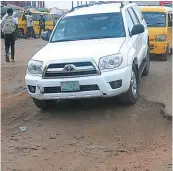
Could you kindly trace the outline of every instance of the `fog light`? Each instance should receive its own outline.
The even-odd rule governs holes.
[[[115,80],[117,81],[113,81],[109,83],[112,89],[116,89],[121,87],[122,85],[122,80]]]
[[[28,88],[31,93],[35,93],[36,89],[36,86],[34,86],[28,85]]]

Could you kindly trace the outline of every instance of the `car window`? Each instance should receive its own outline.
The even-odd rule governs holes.
[[[139,19],[141,22],[144,18],[142,13],[140,9],[137,5],[134,5],[133,8],[134,9],[136,13],[139,18]]]
[[[41,14],[32,14],[33,21],[39,21],[40,15]]]
[[[166,25],[166,14],[162,12],[143,12],[143,15],[148,27],[165,27]]]
[[[44,14],[43,17],[45,20],[46,21],[51,21],[51,18],[49,14]]]
[[[76,16],[66,17],[60,20],[60,21],[57,26],[56,25],[55,31],[52,37],[52,42],[70,40],[68,41],[78,40],[97,39],[108,38],[112,38],[125,37],[125,32],[124,25],[122,17],[122,14],[119,12],[115,13],[110,13],[96,14],[92,14]]]
[[[171,22],[172,20],[172,16],[173,14],[172,13],[168,13],[168,22]]]
[[[134,24],[139,24],[140,23],[139,20],[134,12],[134,11],[131,6],[130,8],[129,6],[128,10],[130,14],[130,15],[132,18]]]
[[[126,9],[125,16],[126,14],[127,25],[129,32],[130,34],[132,30],[134,25],[131,17],[128,11]]]

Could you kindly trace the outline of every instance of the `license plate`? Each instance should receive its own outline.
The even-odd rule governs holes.
[[[61,82],[61,91],[64,92],[78,91],[80,90],[80,86],[78,81],[70,81],[66,82]]]

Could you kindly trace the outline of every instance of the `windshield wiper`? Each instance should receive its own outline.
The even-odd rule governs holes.
[[[112,36],[100,36],[96,37],[90,37],[84,38],[80,38],[80,40],[85,40],[96,39],[109,38],[115,38]]]

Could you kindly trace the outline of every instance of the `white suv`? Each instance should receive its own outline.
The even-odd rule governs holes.
[[[72,10],[60,19],[49,39],[49,33],[46,32],[42,34],[42,40],[49,40],[48,44],[32,57],[28,64],[27,72],[25,77],[27,89],[30,95],[33,99],[36,106],[43,109],[54,107],[58,99],[67,99],[86,98],[119,96],[120,100],[126,104],[133,104],[137,101],[139,94],[139,79],[141,75],[148,75],[150,63],[148,50],[148,33],[146,23],[137,5],[131,2],[127,3],[123,2],[119,3],[102,3],[104,2],[77,7]]]

